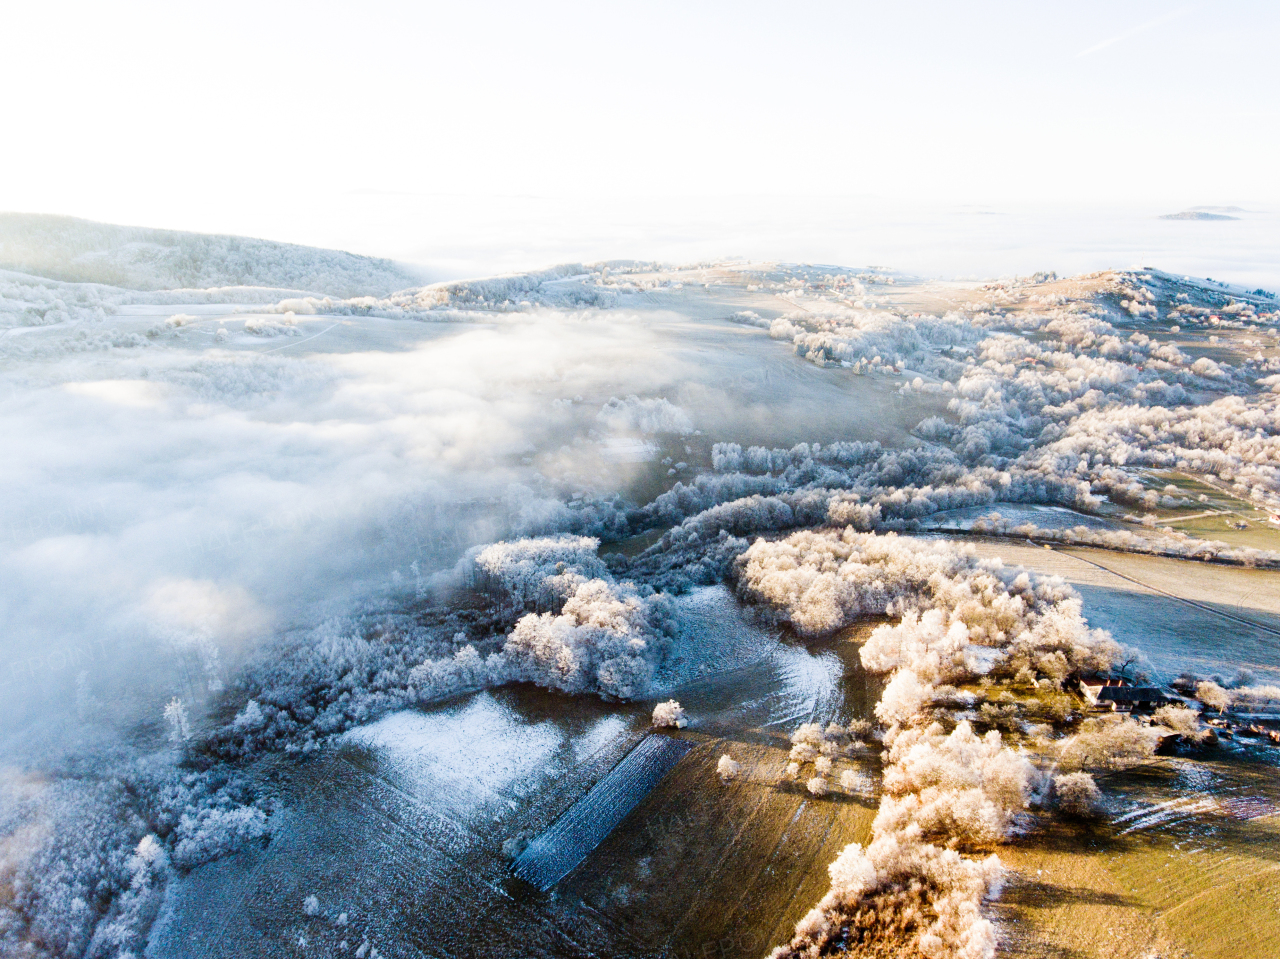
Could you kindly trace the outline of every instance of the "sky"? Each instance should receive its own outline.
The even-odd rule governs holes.
[[[0,155],[0,210],[61,213],[112,222],[257,235],[406,258],[447,260],[447,237],[478,229],[497,246],[537,247],[540,231],[603,236],[613,256],[631,230],[663,247],[650,212],[669,211],[670,230],[732,244],[735,235],[706,234],[707,222],[758,203],[783,212],[782,233],[803,225],[785,211],[829,201],[901,209],[914,205],[1072,208],[1110,203],[1159,214],[1197,205],[1280,206],[1274,167],[1280,144],[1280,81],[1273,50],[1280,35],[1280,5],[1265,2],[827,3],[431,3],[377,0],[360,4],[244,2],[197,6],[128,1],[110,5],[54,1],[6,11],[6,56],[0,59],[8,135]],[[501,258],[488,254],[440,269],[480,268]]]

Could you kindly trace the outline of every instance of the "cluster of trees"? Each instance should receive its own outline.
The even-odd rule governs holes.
[[[1149,509],[1183,502],[1135,482],[1132,466],[1211,471],[1251,495],[1268,495],[1280,479],[1280,395],[1261,364],[1215,362],[1112,324],[1100,309],[1052,301],[1039,313],[1003,313],[1016,297],[993,289],[987,312],[908,317],[853,305],[857,282],[828,277],[788,283],[786,293],[832,295],[816,310],[769,322],[751,314],[738,320],[767,327],[816,364],[845,363],[861,370],[904,364],[949,385],[951,415],[922,421],[917,449],[887,450],[876,443],[799,444],[789,450],[716,444],[710,471],[643,506],[591,497],[548,511],[541,527],[579,534],[512,540],[472,552],[459,568],[460,582],[481,599],[403,616],[376,609],[283,636],[261,652],[230,690],[245,706],[210,737],[198,739],[178,707],[168,716],[176,746],[231,764],[262,750],[311,751],[329,736],[393,710],[470,689],[523,680],[566,692],[634,699],[650,692],[676,630],[666,592],[731,577],[744,597],[766,604],[805,635],[827,634],[867,614],[894,617],[864,644],[863,664],[889,678],[875,715],[885,724],[885,787],[870,846],[848,848],[832,867],[832,890],[780,954],[818,953],[834,942],[913,947],[932,957],[989,957],[994,939],[980,902],[998,886],[999,862],[971,854],[1004,838],[1019,811],[1034,803],[1084,816],[1102,801],[1088,770],[1149,756],[1157,734],[1129,720],[1091,719],[1053,747],[1062,772],[1044,778],[995,731],[981,735],[946,712],[970,695],[956,688],[979,679],[1052,689],[1075,669],[1105,668],[1118,651],[1107,634],[1087,628],[1078,597],[1061,582],[978,560],[961,548],[898,537],[936,511],[1011,501],[1093,507],[1102,495]],[[139,950],[159,891],[174,873],[268,834],[271,808],[241,791],[180,781],[128,786],[89,780],[48,787],[30,807],[30,823],[53,823],[35,854],[16,867],[19,896],[0,911],[1,942],[36,941],[53,954]],[[605,306],[629,287],[600,269],[573,265],[539,273],[422,288],[387,297],[296,298],[279,302],[262,330],[290,328],[288,313],[339,312],[463,318],[463,311],[519,311],[539,305]],[[103,317],[125,293],[12,281],[0,286],[0,323]],[[791,760],[813,794],[867,787],[855,770],[836,770],[851,731],[804,728],[798,731]],[[627,397],[606,403],[599,422],[629,432],[688,432],[692,423],[667,401]],[[635,559],[599,558],[597,537],[616,539],[667,526],[659,541]],[[1203,690],[1204,702],[1262,702],[1280,695],[1275,687]],[[1019,730],[1019,708],[1002,701],[979,713],[978,722]],[[1187,710],[1165,710],[1159,721],[1189,739],[1205,732]],[[1123,293],[1126,315],[1147,322],[1152,301],[1134,281]],[[1126,533],[1034,530],[1038,537],[1112,537],[1124,549],[1143,548]],[[756,535],[829,525],[838,529],[749,544]],[[655,722],[680,721],[678,704],[655,709]],[[124,831],[84,826],[92,807],[97,822],[128,822]],[[717,767],[726,779],[741,772],[726,756]],[[1184,310],[1180,322],[1209,321]],[[1263,320],[1239,312],[1238,326]]]
[[[1158,729],[1141,724],[1128,717],[1091,717],[1084,720],[1075,734],[1058,745],[1058,761],[1061,768],[1074,771],[1092,768],[1114,768],[1152,756],[1161,738]]]
[[[624,569],[660,588],[677,591],[721,579],[746,538],[755,534],[823,525],[853,526],[858,530],[908,531],[920,528],[924,519],[938,511],[1006,502],[1052,503],[1082,508],[1096,501],[1086,481],[1065,477],[1050,477],[1025,469],[966,466],[952,450],[941,447],[886,451],[877,443],[800,444],[789,450],[716,444],[712,458],[725,472],[699,475],[691,484],[678,483],[645,507],[629,510],[617,504],[591,503],[595,529],[634,534],[653,527],[669,526],[659,541]]]
[[[0,898],[0,951],[7,955],[97,957],[142,955],[167,887],[179,874],[263,838],[270,832],[272,807],[253,791],[248,782],[221,765],[200,773],[178,771],[175,767],[143,759],[112,760],[100,757],[92,774],[6,784],[3,865],[6,895]]]
[[[927,727],[892,725],[886,738],[884,796],[872,832],[878,835],[917,827],[925,838],[973,847],[999,843],[1008,836],[1014,814],[1026,808],[1032,788],[1038,782],[1038,773],[1024,755],[1005,746],[1000,733],[994,729],[979,737],[967,721],[961,721],[949,735],[937,721]]]
[[[669,651],[676,628],[666,598],[659,594],[646,599],[639,596],[629,584],[618,585],[600,578],[579,583],[558,613],[531,613],[520,619],[507,638],[501,654],[511,675],[546,687],[572,693],[591,692],[624,700],[646,695]]]
[[[232,775],[234,763],[263,750],[312,751],[328,737],[393,710],[462,690],[518,680],[532,681],[554,689],[627,698],[646,695],[676,630],[668,598],[615,580],[596,554],[597,540],[579,537],[549,537],[496,544],[475,551],[464,561],[469,585],[492,602],[482,612],[459,607],[440,611],[439,622],[423,624],[418,618],[374,613],[360,621],[333,621],[281,638],[258,656],[235,682],[230,694],[249,697],[234,718],[205,738],[195,737],[184,705],[175,699],[164,708],[174,749],[214,761],[204,773],[179,773],[176,766],[141,762],[99,778],[56,780],[32,789],[32,797],[6,806],[7,825],[35,838],[33,846],[6,864],[16,895],[0,905],[0,944],[38,943],[46,955],[114,955],[131,949],[140,954],[166,885],[173,876],[268,835],[273,808]]]
[[[640,288],[634,284],[610,283],[608,274],[643,269],[649,266],[627,262],[590,264],[563,264],[544,270],[502,275],[480,279],[444,282],[414,288],[396,288],[399,292],[378,296],[352,296],[347,299],[328,297],[309,297],[279,302],[276,311],[316,312],[340,315],[371,315],[401,317],[432,312],[522,312],[541,307],[608,309],[619,304],[619,293]]]
[[[975,343],[983,336],[980,331],[957,313],[949,313],[940,318],[918,313],[906,316],[887,311],[845,309],[834,311],[788,313],[770,323],[769,332],[772,338],[791,342],[796,354],[820,365],[835,363],[878,372],[889,366],[905,366],[930,374],[953,373],[963,367],[938,355],[938,350]]]
[[[1089,479],[1096,494],[1132,484],[1132,477],[1114,467],[1153,466],[1208,472],[1266,493],[1280,491],[1275,467],[1280,461],[1280,434],[1275,415],[1277,398],[1261,391],[1256,362],[1233,366],[1204,357],[1193,359],[1175,345],[1159,342],[1138,331],[1125,337],[1094,308],[1076,304],[1049,312],[978,316],[973,322],[1014,331],[997,334],[979,344],[977,362],[958,379],[952,409],[958,417],[945,439],[978,455],[998,455],[1049,475],[1071,472]],[[1035,344],[1020,334],[1033,329],[1041,338]],[[1204,394],[1228,394],[1204,402]]]
[[[1237,366],[1189,354],[1138,331],[1125,334],[1108,321],[1106,306],[1079,302],[1039,312],[950,314],[941,318],[847,311],[829,307],[772,321],[773,335],[792,341],[797,352],[819,363],[903,364],[938,377],[955,389],[950,418],[930,417],[919,424],[918,435],[946,449],[921,450],[928,467],[912,476],[895,477],[892,469],[849,469],[815,455],[802,457],[803,465],[781,451],[723,451],[712,462],[722,477],[699,477],[694,491],[677,490],[651,510],[679,520],[709,507],[741,498],[739,473],[771,474],[772,482],[749,492],[773,496],[802,489],[856,489],[864,498],[900,490],[914,502],[916,515],[937,498],[990,490],[1001,498],[1092,507],[1103,494],[1151,507],[1150,496],[1126,469],[1135,466],[1176,468],[1213,473],[1255,496],[1280,495],[1280,396],[1264,391],[1270,380],[1248,364]],[[1120,277],[1115,287],[1134,302],[1153,298],[1140,277]],[[975,354],[954,360],[956,344]],[[913,517],[884,513],[882,522]]]
[[[234,719],[202,739],[198,747],[225,761],[240,761],[260,752],[313,752],[328,737],[376,719],[391,711],[490,682],[483,672],[484,655],[497,652],[499,639],[472,640],[472,634],[488,637],[495,620],[465,609],[440,610],[435,621],[424,623],[411,616],[377,611],[326,620],[312,627],[282,634],[260,648],[229,686],[228,696],[247,702]]]
[[[433,621],[423,623],[423,618],[377,611],[347,620],[334,620],[276,639],[247,666],[230,692],[248,701],[238,715],[204,740],[201,747],[224,759],[241,759],[260,751],[311,752],[329,737],[393,711],[467,691],[524,680],[565,692],[629,699],[646,696],[678,633],[670,596],[630,582],[618,582],[597,554],[598,539],[568,535],[525,538],[474,549],[458,564],[458,583],[484,598],[483,610],[460,604],[433,609]]]
[[[1233,706],[1271,706],[1280,705],[1280,686],[1272,685],[1258,685],[1254,686],[1242,686],[1229,691]]]
[[[1164,531],[1158,534],[1140,534],[1127,530],[1113,530],[1095,529],[1080,525],[1068,528],[1044,528],[1030,522],[1011,520],[996,511],[979,517],[970,528],[972,532],[984,535],[1012,536],[1156,555],[1191,559],[1216,560],[1252,566],[1280,566],[1280,552],[1249,547],[1231,546],[1221,541],[1196,539],[1176,530]]]
[[[113,293],[120,292],[85,284],[66,284],[10,275],[0,277],[0,327],[28,326],[32,327],[71,322],[101,322],[115,310]]]
[[[623,399],[613,397],[605,403],[596,418],[608,429],[615,432],[638,432],[648,434],[667,433],[684,435],[693,432],[693,424],[687,413],[664,398],[650,398],[642,399],[634,395],[630,395]]]
[[[995,560],[980,560],[969,547],[943,541],[930,542],[894,535],[845,530],[803,531],[773,543],[759,538],[734,564],[738,592],[748,600],[766,603],[803,635],[827,635],[866,615],[900,616],[899,624],[878,626],[860,652],[864,665],[870,670],[895,674],[878,707],[880,719],[890,724],[916,712],[910,705],[918,694],[927,702],[937,687],[988,675],[1042,679],[1058,684],[1074,670],[1107,668],[1120,651],[1106,632],[1089,628],[1082,615],[1079,595],[1059,578],[1035,576]]]
[[[298,336],[302,335],[302,329],[298,325],[293,311],[287,311],[278,318],[274,316],[257,316],[251,317],[245,321],[244,328],[245,332],[262,337],[286,336]]]
[[[1200,744],[1209,740],[1212,735],[1211,731],[1203,725],[1197,712],[1187,707],[1173,704],[1169,704],[1159,708],[1155,713],[1153,718],[1155,722],[1179,735],[1182,740],[1194,744]]]
[[[564,535],[526,538],[490,544],[475,550],[460,563],[463,574],[471,573],[470,582],[508,615],[526,611],[548,612],[559,607],[577,582],[588,579],[609,577],[609,571],[598,555],[599,541],[591,537]]]
[[[950,405],[952,417],[927,417],[915,430],[929,445],[916,449],[886,450],[874,443],[799,444],[790,450],[715,444],[711,472],[677,485],[643,508],[592,503],[575,529],[612,538],[666,525],[669,532],[626,570],[665,589],[678,590],[721,578],[741,540],[756,534],[829,523],[866,530],[914,530],[933,512],[1005,501],[1063,505],[1087,511],[1098,507],[1103,496],[1147,509],[1187,505],[1185,496],[1148,489],[1131,472],[1134,466],[1206,471],[1234,483],[1241,494],[1265,499],[1280,491],[1280,395],[1257,391],[1270,383],[1249,370],[1188,355],[1141,332],[1121,332],[1108,319],[1105,305],[1074,302],[1060,308],[1016,313],[986,312],[935,319],[871,313],[875,320],[829,308],[785,317],[786,331],[799,350],[824,363],[844,357],[903,359],[948,381],[956,394]],[[1254,563],[1272,561],[1256,551],[1182,539],[1157,547],[1171,555]],[[1072,531],[1047,536],[1148,551],[1151,542],[1131,534]],[[1137,300],[1144,279],[1115,277],[1115,295]],[[1228,394],[1207,402],[1185,405],[1213,393]],[[880,350],[864,357],[852,344]],[[740,322],[765,322],[743,314]]]
[[[812,764],[813,775],[807,778],[806,785],[809,792],[816,796],[826,795],[830,789],[830,779],[834,776],[836,764],[841,757],[865,752],[866,746],[862,740],[868,737],[872,730],[871,724],[863,720],[855,720],[845,728],[833,722],[824,727],[817,723],[802,724],[791,735],[792,748],[789,755],[788,776],[794,779],[802,778],[807,764]],[[864,778],[854,770],[843,770],[840,777],[841,786],[853,792],[863,793],[865,785]]]
[[[629,700],[646,694],[670,649],[676,630],[670,597],[647,588],[643,592],[630,582],[617,582],[595,554],[599,541],[584,537],[546,537],[496,544],[480,551],[475,558],[476,569],[483,572],[485,587],[509,608],[518,603],[535,607],[517,620],[493,663],[505,669],[506,676],[573,693],[586,691]]]
[[[995,954],[996,938],[994,925],[980,914],[983,900],[999,892],[1004,870],[997,855],[974,859],[954,849],[923,841],[918,826],[899,831],[877,832],[865,848],[856,842],[848,845],[828,868],[832,886],[818,904],[797,924],[794,939],[773,951],[770,959],[796,959],[839,953],[877,955],[924,955],[934,959],[988,959]]]
[[[775,958],[823,955],[835,946],[923,954],[935,959],[988,959],[995,954],[995,931],[980,909],[984,898],[998,891],[1001,869],[998,858],[964,854],[1006,840],[1016,815],[1033,803],[1059,802],[1064,811],[1076,812],[1088,805],[1084,780],[1066,779],[1057,787],[993,729],[980,737],[964,719],[948,732],[940,720],[942,702],[967,701],[954,685],[983,677],[1057,686],[1074,670],[1107,668],[1120,650],[1108,634],[1087,627],[1078,596],[1060,580],[977,559],[969,549],[953,544],[847,530],[799,533],[777,542],[756,540],[734,567],[741,595],[768,605],[804,635],[828,634],[867,614],[897,616],[898,622],[877,627],[859,653],[866,669],[890,676],[874,712],[886,726],[884,790],[869,846],[849,845],[831,867],[832,889],[798,925],[792,942],[774,951]],[[1131,722],[1086,730],[1063,751],[1086,765],[1101,756],[1109,763],[1129,754],[1131,729],[1143,729]],[[816,754],[819,748],[807,740],[796,746]]]
[[[1215,680],[1202,680],[1196,682],[1194,687],[1195,697],[1206,706],[1215,709],[1220,713],[1230,708],[1256,708],[1280,704],[1280,686],[1270,685],[1238,685],[1233,688],[1226,688]]]

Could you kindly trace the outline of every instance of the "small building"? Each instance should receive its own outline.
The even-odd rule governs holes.
[[[1145,686],[1133,686],[1122,680],[1109,680],[1082,680],[1080,686],[1082,693],[1091,704],[1102,709],[1110,709],[1116,712],[1153,711],[1171,700],[1157,687]]]
[[[1085,699],[1093,706],[1119,712],[1154,710],[1160,706],[1173,701],[1159,688],[1150,686],[1134,686],[1127,679],[1094,674],[1079,677],[1079,688]]]

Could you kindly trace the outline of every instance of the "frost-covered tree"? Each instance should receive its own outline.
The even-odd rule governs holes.
[[[864,773],[857,770],[847,769],[840,773],[839,782],[841,788],[851,793],[860,795],[868,793],[871,788],[870,778]]]
[[[727,782],[738,777],[741,771],[741,764],[733,759],[727,754],[722,754],[719,759],[717,765],[717,772],[721,779]]]
[[[1097,815],[1102,807],[1102,795],[1092,776],[1084,771],[1056,776],[1053,781],[1053,792],[1058,808],[1065,813],[1076,816],[1085,817]]]
[[[643,399],[631,394],[624,399],[612,398],[606,403],[597,415],[598,420],[610,430],[621,432],[638,432],[647,434],[668,433],[683,435],[693,432],[694,426],[687,413],[664,398]]]
[[[676,700],[667,700],[656,705],[653,711],[652,718],[652,725],[659,728],[683,728],[689,724],[683,707]]]
[[[1201,722],[1197,712],[1187,707],[1169,704],[1158,708],[1153,717],[1154,721],[1176,733],[1185,741],[1193,743],[1203,743],[1211,736],[1211,732]]]
[[[1202,681],[1196,684],[1196,698],[1207,706],[1216,709],[1221,715],[1231,704],[1232,698],[1231,693],[1213,681]]]
[[[1131,718],[1091,718],[1084,720],[1076,734],[1061,744],[1059,762],[1064,769],[1077,770],[1084,768],[1114,768],[1151,757],[1159,743],[1160,733],[1151,727],[1141,725]]]
[[[181,744],[190,739],[192,735],[187,710],[180,698],[175,697],[166,704],[164,711],[164,717],[169,727],[169,740],[176,744]]]
[[[833,889],[797,927],[795,938],[774,956],[820,955],[832,941],[869,950],[900,948],[932,956],[989,959],[994,953],[994,929],[979,911],[984,898],[999,887],[999,860],[970,858],[947,846],[976,849],[1004,841],[1032,796],[1044,792],[1040,774],[994,730],[980,737],[965,720],[950,731],[930,720],[936,700],[955,695],[955,682],[1034,671],[1054,683],[1079,664],[1107,664],[1118,648],[1107,635],[1087,629],[1077,596],[1058,581],[982,562],[957,546],[846,531],[797,534],[776,542],[756,541],[736,566],[741,592],[770,606],[803,630],[827,633],[866,613],[899,616],[898,622],[878,627],[860,651],[867,669],[890,674],[875,714],[886,724],[884,790],[868,850],[852,846],[832,867]],[[794,732],[790,775],[799,775],[802,761],[827,760],[821,744],[868,732],[865,722],[852,730],[805,724]],[[863,787],[859,778],[848,777],[849,787]]]

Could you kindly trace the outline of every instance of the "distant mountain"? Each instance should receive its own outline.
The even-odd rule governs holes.
[[[1222,221],[1227,220],[1239,220],[1239,217],[1218,213],[1210,212],[1202,207],[1172,214],[1161,215],[1160,219],[1173,220]],[[1235,210],[1239,208],[1228,208]]]
[[[137,290],[153,290],[243,286],[285,288],[343,297],[386,294],[423,283],[424,275],[392,261],[337,251],[250,238],[103,224],[70,217],[36,214],[0,213],[0,267],[64,281],[100,283]]]

